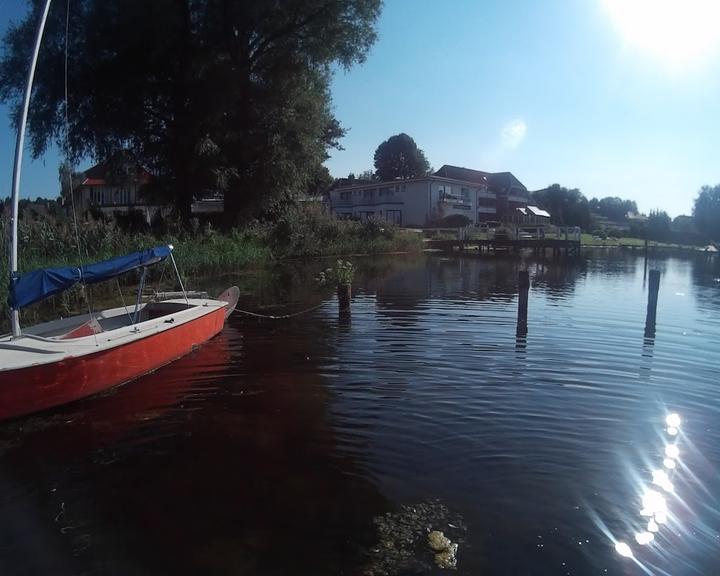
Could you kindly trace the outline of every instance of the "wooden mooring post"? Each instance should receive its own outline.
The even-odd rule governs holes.
[[[516,336],[523,337],[527,335],[527,323],[528,301],[529,290],[530,284],[528,271],[520,271],[518,274],[518,284],[519,288],[518,307],[517,329]]]
[[[350,316],[351,312],[351,284],[337,284],[338,305],[338,309],[340,316]]]
[[[647,313],[646,317],[645,334],[645,338],[652,338],[655,336],[656,326],[656,317],[660,280],[660,270],[650,270],[649,273],[648,296]]]

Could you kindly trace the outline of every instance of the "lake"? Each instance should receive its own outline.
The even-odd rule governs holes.
[[[720,574],[720,264],[716,258],[643,257],[616,251],[591,253],[578,260],[495,257],[404,256],[357,258],[351,315],[339,314],[336,296],[317,287],[314,278],[324,263],[291,263],[273,270],[194,280],[191,287],[213,290],[235,283],[241,286],[240,309],[280,315],[321,305],[290,320],[265,320],[234,313],[222,334],[186,358],[104,396],[0,426],[0,574],[52,574],[229,574],[452,574],[436,567],[425,541],[426,528],[441,530],[459,544],[456,573],[477,575]],[[527,268],[531,280],[527,334],[517,333],[517,275]],[[648,269],[662,271],[655,333],[646,331]],[[676,430],[665,421],[673,413],[682,419]]]

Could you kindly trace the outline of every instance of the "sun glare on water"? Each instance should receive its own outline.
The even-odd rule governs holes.
[[[720,0],[603,0],[604,5],[622,36],[627,47],[637,49],[658,60],[672,71],[681,72],[705,63],[709,59],[720,52]]]

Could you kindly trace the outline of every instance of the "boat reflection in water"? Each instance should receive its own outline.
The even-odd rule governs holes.
[[[20,443],[53,457],[72,456],[71,452],[82,453],[108,445],[131,436],[133,442],[142,442],[146,440],[143,429],[148,424],[170,414],[177,407],[182,406],[187,411],[184,403],[197,401],[215,390],[214,383],[218,381],[226,371],[232,356],[227,333],[223,332],[189,355],[157,371],[102,395],[76,402],[65,407],[10,423],[3,428],[0,434],[0,443],[8,447]],[[158,427],[154,426],[153,438],[158,434]],[[49,428],[54,433],[48,434]]]

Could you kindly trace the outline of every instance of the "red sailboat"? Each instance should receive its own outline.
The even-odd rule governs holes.
[[[32,413],[98,393],[153,371],[185,355],[220,332],[237,302],[239,290],[231,287],[216,299],[189,297],[182,284],[172,252],[172,246],[162,246],[92,264],[34,271],[23,275],[18,274],[17,226],[20,172],[25,128],[37,56],[50,4],[47,0],[38,30],[26,88],[17,140],[13,175],[9,299],[12,333],[0,337],[0,420]],[[148,268],[170,258],[183,291],[180,298],[142,304],[139,296],[132,312],[124,306],[36,325],[22,330],[19,321],[19,310],[79,284],[91,284],[113,279],[134,270],[142,270],[140,295]]]

